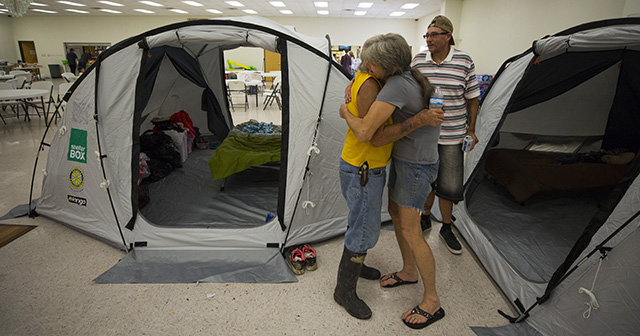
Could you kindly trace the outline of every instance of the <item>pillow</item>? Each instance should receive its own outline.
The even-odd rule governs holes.
[[[623,152],[625,153],[621,153],[614,155],[606,155],[602,156],[601,160],[606,163],[608,164],[621,165],[625,165],[629,163],[634,159],[635,155],[634,153],[630,152]]]

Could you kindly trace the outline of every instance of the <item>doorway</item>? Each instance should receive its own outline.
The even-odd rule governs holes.
[[[34,42],[32,41],[18,41],[21,55],[21,58],[22,62],[27,63],[38,63],[38,60]]]

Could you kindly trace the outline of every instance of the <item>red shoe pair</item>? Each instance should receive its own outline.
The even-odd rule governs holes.
[[[317,269],[317,263],[315,250],[307,244],[304,245],[291,247],[286,254],[286,259],[294,274],[299,275],[304,274],[305,269],[309,271],[313,271]]]

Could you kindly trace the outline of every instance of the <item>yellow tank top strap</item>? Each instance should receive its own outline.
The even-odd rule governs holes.
[[[348,163],[354,166],[361,166],[363,162],[367,161],[370,168],[378,168],[386,166],[391,161],[391,152],[393,147],[393,143],[388,144],[380,147],[374,147],[368,142],[360,142],[350,128],[346,136],[341,157]],[[351,89],[351,101],[347,105],[350,113],[358,118],[359,115],[357,100],[357,95],[364,82],[370,78],[376,79],[367,73],[357,72],[354,78]],[[393,124],[390,117],[385,123],[387,126]],[[379,86],[381,84],[376,80]]]

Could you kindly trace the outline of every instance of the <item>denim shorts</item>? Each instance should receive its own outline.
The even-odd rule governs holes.
[[[431,185],[437,175],[439,163],[429,164],[415,164],[395,159],[393,159],[391,165],[389,176],[389,181],[388,188],[393,191],[391,199],[401,207],[414,208],[422,211],[427,197],[431,190]]]
[[[360,185],[359,167],[354,166],[340,159],[340,180],[342,193],[349,209],[348,222],[348,226],[345,235],[345,247],[350,251],[357,254],[366,254],[368,250],[374,247],[378,240],[380,231],[381,221],[382,199],[383,191],[386,180],[386,167],[369,169],[368,174],[368,183],[364,187]]]
[[[436,195],[439,197],[450,201],[456,203],[463,200],[463,162],[464,154],[462,151],[462,144],[455,145],[438,145],[440,161],[440,167],[435,185]]]

